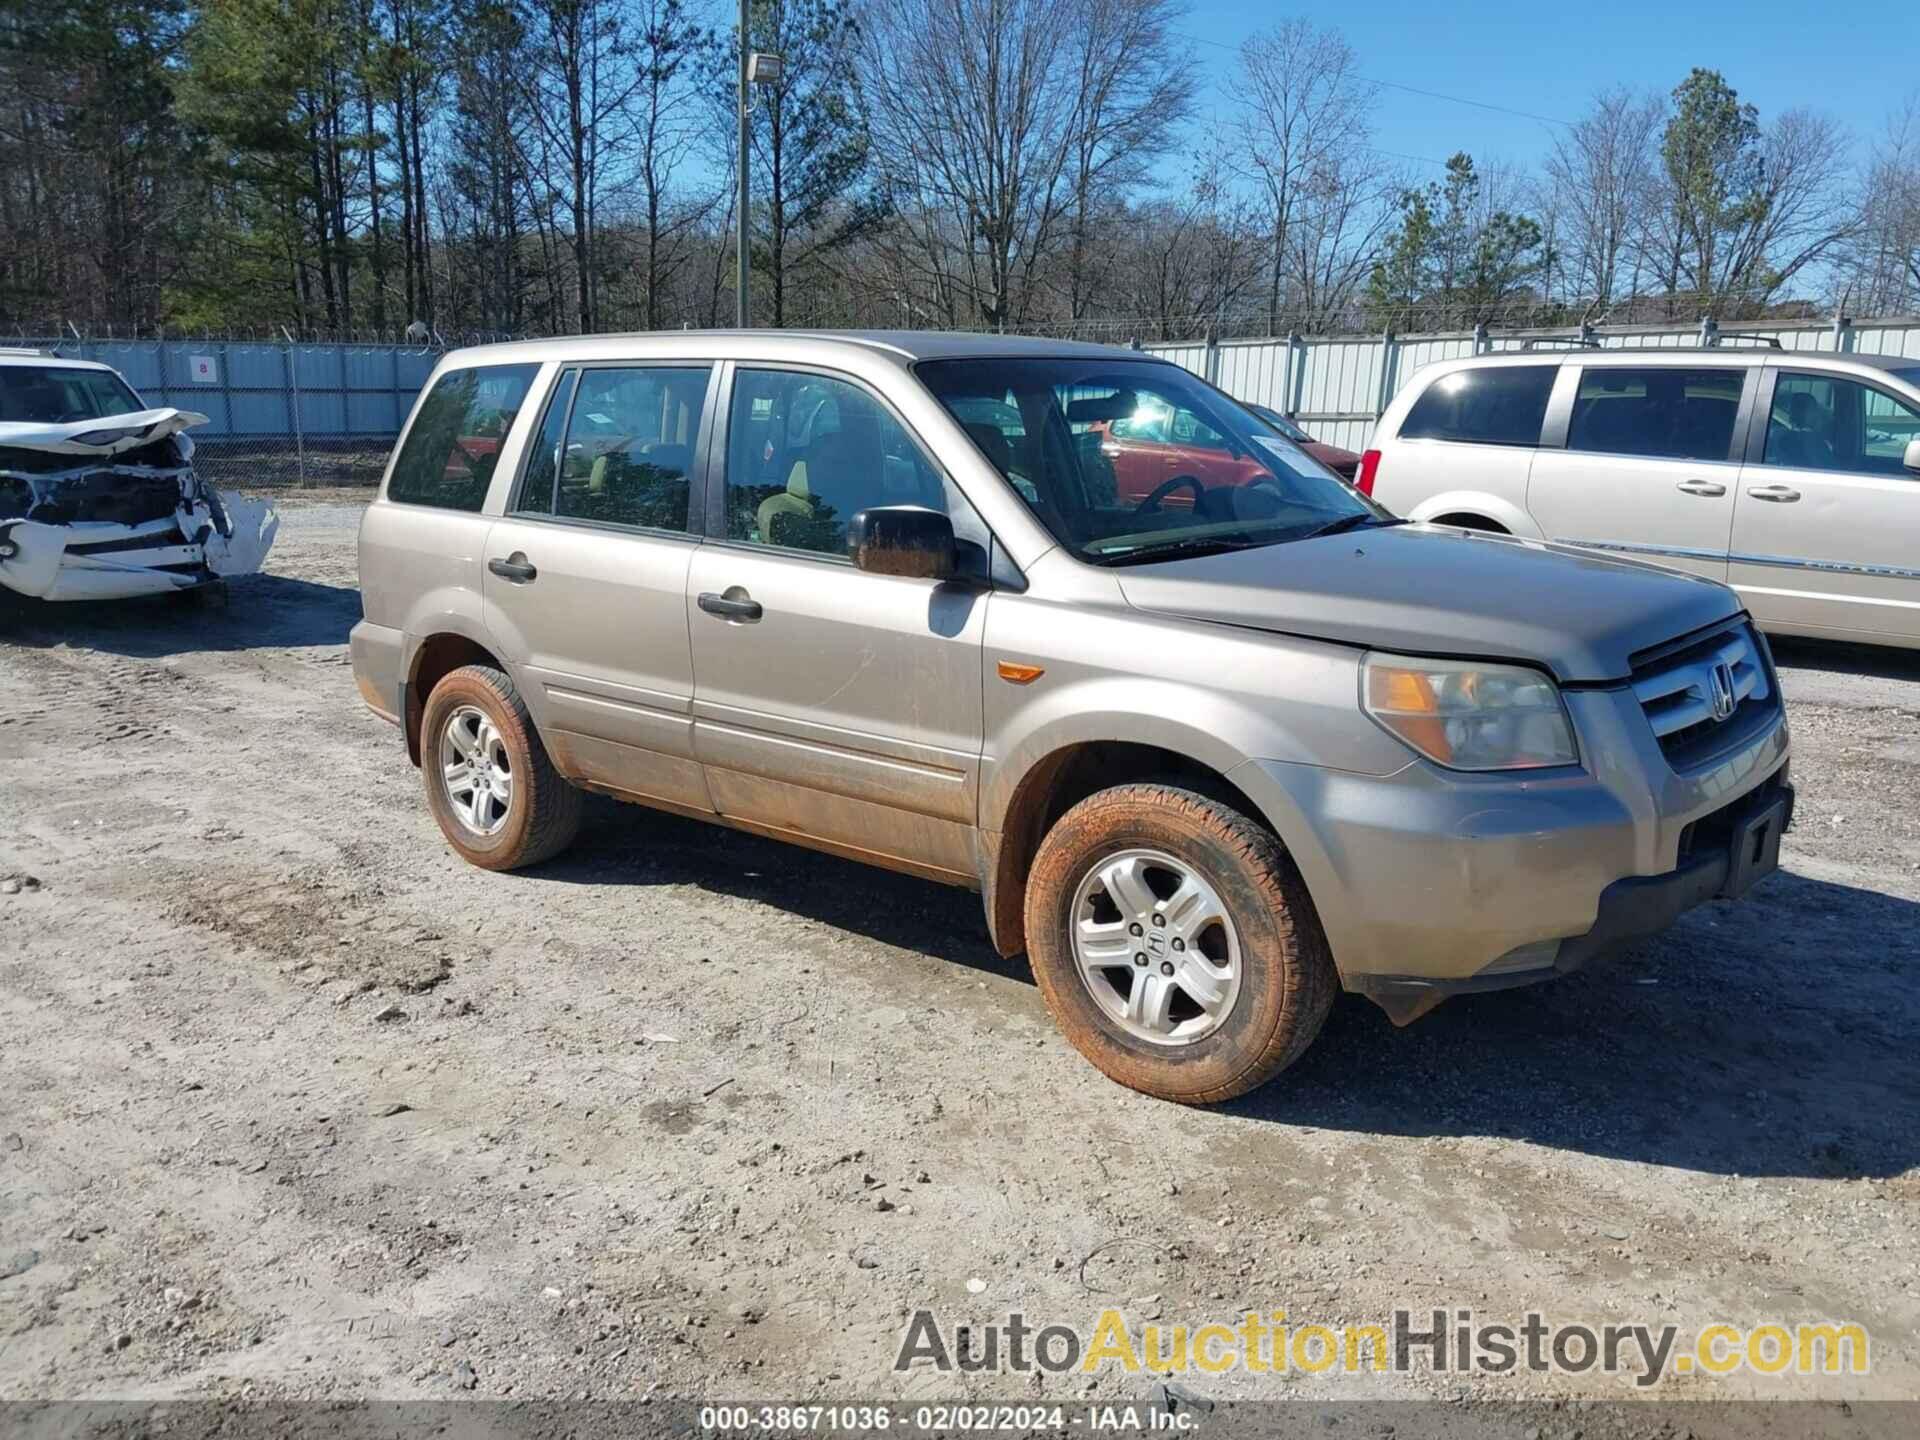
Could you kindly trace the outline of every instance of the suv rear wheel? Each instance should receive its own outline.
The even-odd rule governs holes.
[[[510,677],[492,666],[470,665],[450,672],[431,690],[422,719],[421,767],[429,805],[450,845],[471,864],[493,870],[509,870],[537,864],[563,851],[578,834],[583,798],[554,768]]]
[[[1248,1092],[1293,1062],[1316,1036],[1332,1003],[1337,981],[1324,935],[1297,871],[1270,830],[1221,802],[1173,785],[1135,784],[1099,792],[1070,809],[1046,835],[1035,858],[1026,895],[1025,923],[1033,972],[1050,1010],[1070,1041],[1109,1077],[1143,1092],[1182,1103],[1214,1103]]]

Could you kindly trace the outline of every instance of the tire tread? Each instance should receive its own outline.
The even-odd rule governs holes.
[[[1118,786],[1094,793],[1067,811],[1042,841],[1028,889],[1027,931],[1030,938],[1045,932],[1046,909],[1078,856],[1054,853],[1086,827],[1123,827],[1151,814],[1170,815],[1203,832],[1229,852],[1266,903],[1279,940],[1279,962],[1285,981],[1281,1010],[1257,1054],[1234,1074],[1202,1088],[1172,1087],[1162,1078],[1165,1068],[1111,1047],[1091,1048],[1070,1010],[1056,1001],[1052,968],[1041,962],[1032,966],[1049,1006],[1072,1043],[1117,1081],[1156,1097],[1188,1104],[1216,1104],[1248,1093],[1296,1061],[1314,1040],[1331,1008],[1338,986],[1337,973],[1305,883],[1276,835],[1268,827],[1223,801],[1171,783],[1149,782]]]

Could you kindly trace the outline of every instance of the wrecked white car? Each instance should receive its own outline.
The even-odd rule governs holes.
[[[25,596],[53,601],[104,600],[216,587],[228,576],[258,571],[273,541],[279,519],[268,503],[222,495],[199,479],[192,464],[193,442],[184,432],[208,417],[176,408],[147,409],[116,372],[104,365],[36,356],[0,355],[0,585]]]

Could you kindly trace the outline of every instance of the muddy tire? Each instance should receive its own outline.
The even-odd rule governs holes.
[[[510,677],[492,666],[473,665],[454,670],[441,679],[427,699],[421,727],[421,770],[430,809],[452,848],[470,863],[491,870],[511,870],[541,863],[564,850],[576,838],[582,815],[582,793],[557,773]]]
[[[1219,801],[1173,785],[1133,784],[1099,792],[1070,809],[1043,838],[1030,873],[1024,906],[1030,965],[1047,1004],[1066,1037],[1108,1077],[1147,1094],[1186,1104],[1219,1103],[1252,1090],[1296,1060],[1317,1035],[1332,1004],[1338,981],[1321,927],[1298,871],[1268,828]]]

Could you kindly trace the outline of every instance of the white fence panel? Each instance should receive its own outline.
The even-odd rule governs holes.
[[[1285,412],[1294,408],[1290,389],[1291,375],[1289,369],[1290,347],[1284,339],[1222,344],[1219,348],[1219,370],[1216,383],[1237,398]]]
[[[1208,346],[1203,343],[1143,347],[1159,356],[1203,377],[1208,374]]]
[[[1857,327],[1853,330],[1851,348],[1854,352],[1900,356],[1920,362],[1920,323],[1870,324]]]

